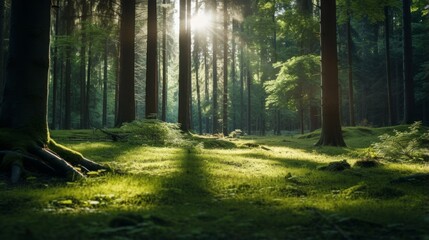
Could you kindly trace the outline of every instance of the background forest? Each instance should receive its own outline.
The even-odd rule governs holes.
[[[241,129],[250,134],[259,134],[314,130],[320,127],[320,84],[319,1],[303,0],[200,1],[188,1],[189,6],[187,14],[190,46],[191,84],[187,88],[190,100],[190,128],[199,133],[228,133],[236,129]],[[156,111],[150,110],[157,118],[171,122],[178,122],[179,74],[179,1],[169,0],[157,1],[151,10],[147,1],[92,0],[88,1],[72,0],[55,0],[52,11],[51,64],[49,106],[49,124],[52,129],[75,129],[113,127],[123,123],[118,117],[121,99],[118,95],[121,79],[128,77],[120,74],[121,65],[129,67],[134,89],[128,89],[125,95],[135,95],[135,106],[130,106],[136,120],[149,117],[146,110],[149,101],[155,101]],[[413,84],[411,89],[414,97],[412,119],[404,120],[404,33],[402,1],[387,0],[381,1],[367,0],[363,1],[339,0],[337,4],[337,31],[340,91],[340,104],[342,125],[385,126],[420,120],[428,126],[429,76],[429,46],[428,42],[429,20],[429,6],[425,0],[413,0],[411,7],[411,19],[412,59],[405,62],[411,64]],[[4,70],[8,44],[10,1],[2,0],[0,4],[0,46],[0,66]],[[135,57],[119,53],[127,33],[134,39]],[[147,32],[155,26],[155,37]],[[154,82],[150,90],[146,91],[148,82]],[[131,27],[135,32],[122,33]],[[156,41],[150,45],[150,35]],[[148,98],[146,92],[156,93]],[[153,69],[151,76],[146,69]],[[0,77],[0,84],[4,78],[3,73]],[[149,17],[155,11],[155,17]]]

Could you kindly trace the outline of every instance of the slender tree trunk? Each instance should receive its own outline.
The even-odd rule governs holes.
[[[224,78],[223,91],[223,132],[224,136],[228,136],[228,17],[227,0],[223,0],[223,18],[224,22],[223,37],[223,61],[224,69],[223,74]]]
[[[65,95],[64,103],[65,107],[64,116],[64,129],[71,129],[71,98],[72,94],[71,87],[72,75],[71,77],[72,71],[72,65],[71,61],[72,55],[72,48],[70,44],[66,46],[65,53],[66,62],[65,65],[65,76],[64,97]],[[71,36],[73,28],[73,19],[72,15],[73,9],[73,4],[72,0],[68,0],[66,7],[66,32],[67,36]]]
[[[135,101],[134,78],[135,68],[134,70],[135,50],[134,40],[135,34],[135,0],[121,0],[121,12],[120,35],[120,47],[119,70],[118,100],[116,126],[119,126],[126,122],[130,122],[135,120]]]
[[[85,128],[87,128],[91,127],[90,111],[90,107],[91,103],[90,104],[91,95],[92,73],[91,75],[92,65],[92,39],[89,38],[88,49],[87,71],[87,76],[85,102]]]
[[[104,65],[103,66],[103,101],[102,120],[102,126],[105,127],[107,126],[107,107],[108,79],[108,39],[106,39],[104,44],[103,61]]]
[[[0,103],[3,94],[4,84],[4,45],[4,22],[5,18],[4,14],[5,8],[5,0],[0,0]]]
[[[412,40],[411,17],[411,0],[403,0],[403,59],[404,91],[404,122],[408,124],[413,123],[414,119],[414,110],[415,106],[414,95],[414,88],[412,68]]]
[[[186,43],[187,50],[186,50],[188,66],[188,72],[187,70],[188,75],[187,80],[188,78],[188,96],[189,112],[188,116],[189,120],[188,119],[189,125],[189,130],[193,129],[193,101],[192,80],[192,61],[191,46],[192,42],[191,29],[191,0],[187,0],[186,5],[187,6],[186,11],[186,29],[187,29],[186,33],[186,37],[187,45]]]
[[[167,92],[168,88],[167,84],[168,74],[167,76],[168,71],[167,56],[167,11],[165,6],[163,7],[162,20],[163,27],[162,34],[162,86],[162,114],[161,118],[164,123],[167,119],[167,114],[166,116],[167,108]],[[167,0],[163,0],[163,5],[167,4]]]
[[[146,109],[145,117],[148,119],[156,119],[158,111],[158,77],[157,75],[158,71],[157,42],[157,5],[155,0],[148,0],[148,24],[147,55],[146,81]]]
[[[347,23],[347,49],[348,55],[347,53],[348,59],[348,72],[349,102],[349,110],[350,126],[355,126],[355,117],[354,100],[353,79],[353,74],[352,49],[353,41],[352,43],[351,26],[351,21],[350,16],[348,16]]]
[[[238,113],[236,93],[237,89],[237,83],[236,76],[237,78],[236,67],[236,36],[235,38],[236,24],[237,26],[236,20],[232,20],[232,35],[231,40],[232,50],[231,57],[232,61],[231,62],[231,71],[232,91],[231,98],[232,98],[231,102],[232,108],[231,113],[232,111],[232,125],[233,123],[232,130],[238,129],[237,128],[237,117]]]
[[[204,80],[205,85],[204,89],[205,101],[205,106],[207,106],[210,104],[209,87],[209,75],[208,56],[208,44],[207,37],[208,36],[204,35],[204,67],[205,75],[204,73],[205,82]],[[205,115],[205,123],[206,133],[211,133],[210,122],[209,112],[206,112]]]
[[[247,130],[249,135],[253,134],[252,133],[251,118],[252,114],[251,101],[251,95],[252,79],[252,75],[250,69],[250,60],[248,60],[247,63]]]
[[[181,127],[181,130],[186,132],[190,130],[189,115],[189,85],[189,68],[188,53],[189,47],[186,45],[190,44],[187,37],[188,33],[187,24],[187,0],[180,0],[180,22],[179,45],[179,100],[178,121]]]
[[[386,81],[387,89],[387,94],[388,126],[393,125],[394,121],[392,99],[392,86],[391,82],[392,82],[390,58],[390,27],[389,18],[390,20],[389,11],[389,7],[385,5],[384,9],[385,19],[385,45],[386,51],[385,49],[386,69],[386,77],[387,83]]]
[[[194,43],[194,61],[195,71],[196,87],[198,115],[198,120],[199,134],[201,135],[203,134],[202,117],[201,99],[200,86],[200,77],[199,73],[200,65],[200,60],[199,55],[200,53],[199,38],[196,34],[195,36]],[[194,15],[198,15],[199,5],[199,1],[197,0],[196,1],[195,6],[196,4],[195,10],[196,8]]]
[[[87,7],[87,2],[86,0],[81,0],[82,10],[81,15],[82,13],[81,22],[81,38],[80,55],[79,53],[80,59],[80,128],[87,128],[87,123],[86,110],[87,106],[86,99],[86,52],[87,36],[86,37],[87,16],[88,12]]]
[[[244,50],[243,43],[240,44],[242,44],[240,48],[240,124],[239,126],[241,130],[244,130],[244,115],[245,111],[244,96],[244,77],[245,73],[244,68]]]
[[[322,70],[322,130],[320,138],[316,145],[345,146],[345,143],[343,139],[340,121],[339,106],[339,90],[337,58],[336,24],[336,0],[323,0],[321,3],[321,52],[322,62],[321,60]]]
[[[58,48],[56,43],[53,50],[53,73],[52,80],[53,84],[52,89],[52,104],[51,108],[52,114],[51,128],[56,130],[57,122],[57,114],[58,84]],[[56,1],[55,10],[55,19],[54,32],[56,38],[59,34],[59,22],[60,13],[59,0]],[[2,61],[1,59],[0,61],[0,67],[2,67],[1,63]],[[2,59],[2,54],[0,54],[0,58]],[[0,31],[2,31],[2,29],[0,26]],[[2,45],[1,40],[0,41],[1,47]],[[1,39],[2,37],[3,36],[0,36]]]
[[[214,134],[219,132],[218,115],[218,79],[217,58],[217,33],[217,29],[215,21],[213,21],[213,33],[212,38],[213,45],[212,49],[213,53],[213,58],[212,62],[213,66],[213,87],[212,102],[213,106],[212,107],[212,131]],[[216,20],[217,12],[217,7],[216,0],[212,0],[212,19]]]

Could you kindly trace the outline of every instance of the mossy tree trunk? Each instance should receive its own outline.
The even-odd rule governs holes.
[[[87,171],[103,169],[101,165],[86,159],[80,154],[55,143],[49,136],[49,131],[47,121],[48,77],[49,61],[50,20],[51,0],[28,1],[22,0],[13,0],[11,8],[11,25],[5,89],[0,107],[0,169],[11,169],[12,182],[18,181],[22,171],[23,167],[33,170],[71,179],[85,176],[73,166],[78,165]]]

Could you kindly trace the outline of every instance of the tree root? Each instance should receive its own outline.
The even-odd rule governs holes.
[[[46,146],[41,146],[33,145],[23,150],[22,148],[7,150],[0,150],[0,170],[5,170],[10,172],[10,179],[11,183],[17,183],[22,177],[22,175],[28,172],[41,174],[56,177],[63,178],[70,181],[81,179],[86,177],[85,174],[91,171],[98,171],[102,170],[107,171],[111,170],[110,168],[99,164],[85,158],[79,153],[65,147],[50,139]]]

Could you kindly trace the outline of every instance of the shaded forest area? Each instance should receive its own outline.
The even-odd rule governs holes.
[[[320,60],[320,1],[297,0],[219,1],[148,1],[101,1],[53,0],[51,27],[51,59],[49,89],[49,124],[52,129],[76,129],[114,127],[136,119],[156,118],[170,122],[178,122],[199,133],[222,133],[226,135],[237,129],[253,134],[297,132],[311,131],[321,127]],[[428,82],[429,51],[427,42],[429,26],[427,1],[413,1],[411,7],[406,5],[407,1],[363,1],[337,0],[337,39],[340,118],[342,126],[387,126],[419,120],[429,125],[428,112],[429,91]],[[10,1],[0,3],[1,34],[0,65],[5,69],[8,44]],[[4,82],[5,73],[1,75],[0,82]]]

